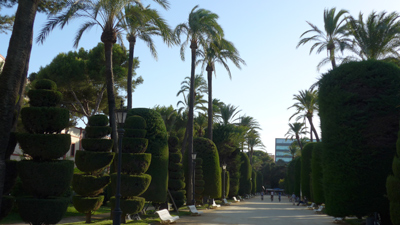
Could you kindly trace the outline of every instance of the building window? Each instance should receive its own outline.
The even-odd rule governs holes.
[[[75,144],[71,144],[71,147],[70,156],[74,156],[75,154]]]

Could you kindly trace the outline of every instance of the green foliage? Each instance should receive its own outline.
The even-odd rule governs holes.
[[[56,159],[65,155],[69,151],[71,143],[71,136],[68,134],[38,134],[18,133],[17,136],[18,141],[22,149],[25,154],[29,154],[35,161],[40,160],[49,160]]]
[[[182,170],[180,170],[176,172],[171,171],[169,172],[169,176],[170,180],[173,179],[182,179],[184,178],[184,174]]]
[[[394,225],[400,225],[400,171],[400,160],[399,156],[400,150],[400,132],[398,132],[398,137],[396,146],[397,150],[397,153],[394,158],[392,163],[392,167],[393,175],[389,175],[387,178],[386,182],[387,196],[390,202],[390,217],[393,224]]]
[[[387,191],[387,195],[388,199],[392,202],[400,202],[400,180],[399,178],[392,175],[391,175],[387,177],[386,185]]]
[[[124,126],[124,128],[137,129],[146,129],[146,122],[142,117],[138,116],[129,116],[128,118],[127,116]]]
[[[168,139],[168,145],[170,150],[169,150],[171,153],[171,149],[177,149],[179,142],[179,140],[177,136],[170,136]]]
[[[106,136],[110,134],[112,130],[112,128],[107,126],[102,126],[104,127],[98,126],[94,126],[92,127],[86,127],[85,130],[86,132],[85,137],[88,138],[101,138]]]
[[[62,93],[57,91],[47,90],[29,90],[28,95],[29,99],[30,99],[29,103],[31,107],[54,107],[60,103],[62,99]]]
[[[252,170],[250,163],[250,161],[246,153],[240,152],[239,155],[241,158],[241,166],[240,173],[239,194],[243,196],[247,194],[251,194],[252,186],[251,180]]]
[[[122,197],[140,196],[141,195],[146,191],[149,186],[152,179],[151,175],[146,174],[138,175],[131,175],[122,173],[121,176],[121,188],[120,190]],[[112,184],[111,182],[111,185],[113,190],[112,192],[114,196],[115,194],[117,174],[115,173],[111,175]]]
[[[184,168],[183,167],[182,163],[173,163],[175,164],[170,164],[169,166],[169,170],[175,172],[180,171]]]
[[[3,196],[8,195],[11,191],[11,190],[14,186],[15,185],[18,174],[17,171],[17,165],[18,161],[8,160],[6,160],[5,163],[6,164],[5,171],[5,177],[3,191]]]
[[[170,153],[169,155],[169,159],[170,163],[180,163],[182,160],[182,154],[180,153]]]
[[[94,211],[98,210],[102,204],[104,200],[104,195],[99,195],[101,196],[91,197],[77,196],[73,196],[73,204],[76,210],[81,213],[91,213]]]
[[[147,131],[143,129],[134,129],[124,128],[125,130],[124,137],[133,138],[145,138],[146,134]]]
[[[17,204],[20,215],[23,221],[34,225],[47,224],[57,224],[62,218],[67,209],[70,199],[68,198],[53,198],[47,199],[25,198],[17,198]]]
[[[221,198],[221,187],[222,183],[221,178],[221,172],[219,162],[219,157],[217,149],[214,143],[210,140],[206,138],[195,138],[193,141],[193,146],[194,150],[197,154],[197,156],[203,160],[203,165],[202,163],[204,180],[206,182],[204,186],[205,190],[203,193],[204,196],[210,196],[210,198]]]
[[[178,142],[178,138],[175,136],[170,136],[168,140],[169,152],[169,175],[168,188],[175,203],[179,207],[183,205],[185,201],[185,196],[186,192],[184,189],[186,186],[182,162],[182,154],[178,150],[177,146]]]
[[[341,217],[350,215],[363,216],[375,212],[380,212],[384,221],[389,210],[388,202],[385,196],[386,190],[386,177],[390,174],[392,160],[396,150],[395,145],[398,130],[400,97],[400,69],[392,64],[370,60],[372,61],[353,62],[344,64],[324,75],[320,81],[319,97],[321,124],[324,145],[323,150],[323,177],[326,211],[330,216]]]
[[[103,192],[103,190],[110,182],[110,175],[96,176],[80,174],[74,174],[73,176],[72,183],[72,187],[75,192],[79,195],[87,197],[88,196],[92,196],[90,197],[96,196]]]
[[[398,203],[392,203],[391,201],[390,206],[390,214],[391,220],[393,224],[393,225],[397,225],[400,224],[400,203],[396,202]]]
[[[145,202],[145,198],[139,197],[131,197],[128,199],[121,199],[120,205],[123,215],[130,214],[135,214],[139,212],[143,209]],[[114,210],[115,206],[115,197],[112,197],[110,200],[111,209]]]
[[[319,205],[325,202],[322,179],[323,181],[323,165],[322,160],[323,144],[324,143],[320,142],[315,144],[312,152],[311,165],[312,174],[311,174],[313,198],[314,202]]]
[[[256,192],[260,192],[262,191],[263,181],[263,176],[261,172],[262,171],[256,171],[257,175],[256,176]],[[286,182],[286,179],[285,180]]]
[[[198,157],[195,160],[196,165],[195,166],[195,170],[194,185],[195,191],[194,189],[196,204],[203,204],[203,197],[209,197],[203,194],[203,193],[205,189],[205,185],[203,172],[202,167],[203,163],[203,159]]]
[[[43,80],[39,80],[35,81],[33,85],[35,89],[40,90],[48,90],[55,91],[57,90],[57,86],[55,82],[51,80],[47,79],[41,79]]]
[[[392,168],[394,176],[399,177],[400,177],[400,158],[398,157],[396,157],[393,159]]]
[[[287,167],[287,170],[285,178],[285,193],[289,194],[290,195],[295,192],[295,165],[297,161],[295,158],[294,160],[290,161]]]
[[[169,156],[168,147],[168,140],[167,133],[164,122],[161,117],[159,113],[154,110],[150,109],[142,108],[136,108],[128,111],[128,117],[134,115],[138,115],[144,118],[147,126],[146,129],[147,130],[146,137],[148,140],[148,146],[146,152],[152,154],[152,161],[149,168],[147,172],[152,178],[152,182],[147,190],[142,196],[148,201],[157,202],[157,203],[164,202],[167,198],[168,176],[168,154]]]
[[[21,179],[23,183],[23,187],[32,195],[40,198],[51,196],[61,196],[70,186],[73,174],[74,162],[67,160],[55,161],[41,162],[37,162],[29,160],[23,160],[18,163],[18,172]]]
[[[1,206],[0,217],[0,221],[4,218],[10,213],[13,208],[15,201],[14,197],[12,196],[7,195],[3,195],[2,197]]]
[[[142,138],[137,138],[123,137],[122,144],[122,152],[125,153],[145,153],[148,147],[148,139]]]
[[[26,107],[21,109],[21,116],[22,122],[26,130],[30,133],[36,133],[40,134],[47,133],[60,133],[64,128],[68,127],[69,121],[69,111],[63,108],[45,107]]]
[[[170,189],[173,190],[179,190],[184,189],[186,185],[184,181],[179,179],[170,179],[168,184]]]
[[[105,115],[94,115],[88,118],[88,125],[91,127],[103,127],[108,125],[109,121],[107,116]]]
[[[316,143],[307,143],[303,148],[301,151],[301,161],[302,159],[301,166],[301,186],[302,196],[306,196],[309,199],[313,201],[313,199],[311,193],[311,166],[311,162],[312,152],[314,147]]]
[[[75,163],[78,169],[83,172],[88,173],[93,173],[102,170],[110,165],[114,159],[115,153],[109,152],[97,152],[81,151],[77,151],[75,157]]]
[[[113,140],[109,139],[102,139],[94,138],[90,139],[88,138],[84,138],[86,139],[82,139],[82,146],[86,151],[99,152],[108,152],[112,149],[113,145]]]
[[[138,175],[146,172],[148,169],[151,163],[151,154],[147,153],[123,153],[122,158],[121,171],[128,174],[134,175]],[[117,163],[117,160],[115,160],[115,163]]]
[[[301,178],[301,157],[296,157],[294,161],[294,186],[293,190],[296,196],[300,196]]]

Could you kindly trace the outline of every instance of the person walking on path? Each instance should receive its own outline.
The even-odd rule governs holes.
[[[293,203],[293,205],[295,205],[296,195],[293,193],[295,192],[293,192],[291,200]]]
[[[261,200],[263,200],[264,192],[265,191],[261,191]]]
[[[279,197],[278,195],[279,201],[280,203],[281,201],[281,192],[279,192]]]
[[[271,203],[273,200],[274,192],[272,190],[271,193]]]

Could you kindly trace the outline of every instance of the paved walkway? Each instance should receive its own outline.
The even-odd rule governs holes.
[[[333,218],[326,215],[317,214],[303,206],[297,206],[288,201],[287,197],[283,197],[282,202],[277,201],[271,202],[269,196],[266,196],[262,202],[259,195],[244,202],[234,203],[230,206],[221,206],[220,208],[212,210],[203,210],[204,214],[200,216],[183,217],[177,221],[177,224],[208,224],[206,225],[221,224],[259,225],[315,225],[328,224],[333,225]]]

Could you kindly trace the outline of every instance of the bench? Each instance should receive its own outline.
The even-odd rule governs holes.
[[[334,223],[339,223],[344,222],[344,217],[334,217],[333,220]]]
[[[234,197],[233,195],[233,199],[235,203],[240,202],[240,200],[236,199],[235,195]]]
[[[158,214],[158,215],[160,219],[162,224],[166,223],[167,224],[176,222],[179,218],[179,216],[171,216],[168,210],[167,209],[163,209],[155,212]]]
[[[240,196],[238,196],[240,201],[244,201],[244,199]]]
[[[225,205],[231,205],[231,202],[228,202],[225,198],[223,199],[222,200],[222,204]]]
[[[215,203],[215,201],[213,198],[213,202],[211,206],[209,207],[212,208],[217,208],[222,206],[220,205]]]
[[[319,213],[320,211],[321,213],[324,208],[324,207],[322,204],[321,207],[320,205],[318,209],[314,209],[314,212]]]
[[[310,210],[315,208],[316,207],[315,203],[313,203],[309,206],[307,206],[307,209],[311,209]]]
[[[188,207],[190,211],[192,216],[196,215],[199,216],[204,213],[202,211],[198,211],[195,206],[196,205],[189,205]]]

